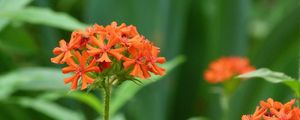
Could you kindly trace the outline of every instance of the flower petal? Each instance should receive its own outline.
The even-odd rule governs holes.
[[[51,58],[51,62],[58,64],[61,64],[61,61],[64,56],[64,53],[62,53],[57,56],[53,58]]]
[[[94,81],[95,80],[91,78],[85,74],[83,74],[82,79],[82,85],[81,90],[83,90],[87,88],[87,84],[92,84]]]
[[[88,52],[87,50],[87,52],[92,56],[99,55],[101,52],[101,50],[93,47],[89,45],[87,45]]]
[[[64,80],[65,85],[66,84],[73,81],[77,81],[79,78],[79,74],[76,74],[68,78],[65,78]]]
[[[159,57],[156,59],[156,63],[157,62],[161,64],[165,63],[166,61],[165,57]]]
[[[62,67],[62,71],[64,74],[75,71],[77,69],[73,66],[68,66],[63,68]]]
[[[87,67],[85,70],[85,72],[93,72],[91,71],[96,72],[100,72],[101,71],[99,67],[97,66],[89,66],[91,67]]]
[[[56,46],[53,50],[53,54],[57,55],[63,52],[61,48],[57,47]]]
[[[126,49],[127,48],[120,48],[118,49],[114,49],[109,51],[109,54],[113,55],[115,57],[119,60],[122,60],[120,59],[124,56],[120,53]]]
[[[111,62],[111,60],[109,58],[107,53],[105,51],[97,61],[100,62]]]
[[[129,61],[125,61],[123,64],[124,68],[127,69],[136,62],[133,60],[127,60]]]
[[[145,79],[145,78],[141,69],[140,65],[136,64],[135,64],[134,68],[130,74],[134,76],[140,77],[141,79]]]
[[[70,51],[66,51],[62,60],[61,59],[61,63],[67,62],[65,61],[73,56]]]

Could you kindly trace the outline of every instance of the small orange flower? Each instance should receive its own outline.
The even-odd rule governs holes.
[[[88,50],[89,48],[88,53],[93,56],[99,56],[99,59],[96,60],[99,62],[111,62],[111,58],[110,60],[109,55],[111,55],[115,57],[119,60],[121,59],[123,55],[120,53],[127,49],[123,47],[117,48],[114,49],[113,46],[117,45],[118,39],[116,38],[109,40],[107,44],[105,44],[105,37],[104,35],[100,35],[98,39],[92,41],[92,44],[96,46],[97,46],[97,48],[93,47],[90,45],[87,46]]]
[[[81,76],[82,80],[82,85],[81,90],[85,89],[87,88],[87,84],[92,84],[94,80],[94,79],[89,77],[86,73],[91,72],[95,72],[100,71],[99,67],[95,66],[95,62],[94,58],[88,65],[88,61],[89,55],[85,52],[83,52],[81,56],[79,52],[75,52],[75,57],[78,59],[79,63],[78,65],[72,58],[67,59],[67,62],[66,62],[69,66],[63,68],[62,70],[64,74],[71,72],[74,72],[75,74],[69,78],[67,78],[64,80],[65,84],[72,82],[71,89],[71,90],[75,90],[77,88],[78,80]]]
[[[129,52],[131,56],[122,58],[126,61],[123,64],[126,70],[127,69],[132,65],[133,67],[133,69],[131,73],[130,74],[134,76],[137,76],[143,79],[148,78],[152,75],[149,74],[149,71],[153,72],[153,73],[158,75],[162,75],[165,73],[165,69],[162,68],[157,65],[156,63],[160,63],[161,64],[165,62],[166,61],[164,57],[158,57],[159,52],[160,52],[159,48],[158,48],[154,46],[147,40],[140,36],[141,37],[136,37],[134,42],[132,42],[132,45],[128,48],[128,52]]]
[[[249,59],[237,57],[223,57],[219,59],[215,61],[214,61],[209,65],[209,69],[205,71],[204,76],[207,81],[211,83],[219,83],[229,79],[236,75],[246,73],[254,70],[256,69],[252,66],[250,64],[248,60]]]
[[[93,40],[97,38],[93,35],[97,32],[95,30],[97,29],[95,28],[88,27],[86,30],[87,31],[77,30],[79,31],[74,31],[71,36],[71,40],[76,41],[77,45],[76,43],[76,48],[82,48],[92,41]]]
[[[148,71],[148,68],[146,64],[145,65],[146,60],[144,54],[144,44],[135,44],[137,45],[128,48],[128,51],[130,54],[131,55],[130,58],[125,57],[122,59],[126,61],[123,64],[125,68],[126,69],[127,69],[132,65],[133,65],[133,69],[131,73],[130,74],[134,76],[137,76],[143,79],[148,78],[151,76]]]
[[[252,114],[254,115],[244,115],[242,116],[242,120],[261,120],[262,116],[264,115],[267,110],[266,108],[262,108],[256,107],[256,109],[254,113]]]
[[[145,51],[146,49],[146,57],[147,55],[146,59],[148,64],[147,64],[149,67],[151,71],[152,72],[158,75],[164,75],[165,69],[162,68],[157,65],[156,63],[160,63],[161,64],[165,63],[166,59],[163,57],[158,57],[158,55],[160,51],[160,49],[150,44],[146,44],[147,49],[146,47]]]
[[[267,120],[299,120],[300,116],[300,111],[298,107],[293,107],[294,103],[295,103],[295,99],[293,99],[290,101],[284,104],[281,103],[273,100],[274,99],[270,98],[265,102],[266,101],[261,101],[260,103],[260,107],[258,107],[253,115],[244,115],[242,116],[242,120],[262,120],[260,119]]]
[[[69,41],[71,42],[67,44],[65,40],[60,40],[59,42],[59,46],[61,47],[58,47],[54,48],[53,53],[58,56],[55,56],[57,57],[51,58],[51,62],[58,64],[63,64],[66,60],[67,59],[71,57],[72,56],[71,51],[75,46],[75,42],[73,40]]]

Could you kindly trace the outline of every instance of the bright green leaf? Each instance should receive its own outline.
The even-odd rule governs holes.
[[[115,93],[112,99],[111,111],[111,115],[114,115],[116,111],[117,111],[123,106],[132,98],[133,98],[136,93],[141,89],[146,86],[152,83],[162,79],[165,76],[154,76],[147,80],[141,80],[143,84],[144,85],[139,86],[131,82],[125,82],[120,85],[114,92]],[[175,67],[184,62],[184,60],[185,60],[183,56],[180,56],[169,62],[163,65],[162,67],[166,69],[167,73],[168,73],[175,68]]]
[[[266,68],[262,68],[255,71],[243,74],[238,76],[238,78],[243,78],[247,79],[252,78],[262,78],[269,82],[274,83],[282,83],[286,85],[292,89],[296,94],[299,98],[300,96],[300,83],[296,80],[284,74],[284,73],[272,71]]]
[[[48,100],[53,101],[64,97],[66,98],[70,98],[81,102],[87,105],[92,108],[96,111],[101,115],[103,115],[103,106],[101,100],[98,99],[95,95],[83,92],[79,92],[75,91],[73,92],[68,92],[70,93],[64,92],[53,92],[45,93],[39,96],[40,99]]]
[[[60,106],[52,102],[40,99],[35,99],[27,98],[23,97],[25,98],[21,98],[16,102],[19,104],[25,107],[27,107],[31,108],[48,116],[58,120],[84,120],[84,117],[79,113],[68,109]]]
[[[24,82],[23,84],[19,84],[19,88],[23,90],[50,90],[48,91],[57,90],[61,90],[65,91],[69,89],[68,88],[66,85],[64,85],[63,79],[67,77],[68,75],[63,75],[60,69],[50,68],[42,68],[36,67],[34,68],[24,68],[19,70],[18,72],[18,76],[19,78],[23,77],[24,79],[28,79],[28,82]]]
[[[24,9],[16,11],[8,11],[0,12],[0,17],[6,18],[9,19],[14,20],[31,23],[34,24],[39,24],[46,25],[63,29],[68,30],[80,29],[84,29],[87,25],[80,22],[74,18],[64,13],[56,12],[46,8],[30,7]]]
[[[283,81],[289,80],[293,80],[292,78],[288,76],[283,73],[277,72],[272,71],[266,68],[261,68],[263,69],[259,69],[255,71],[243,74],[238,76],[240,78],[251,78],[258,77],[263,78],[270,82],[275,83],[279,83]]]
[[[15,91],[20,89],[25,90],[67,90],[67,87],[65,86],[63,82],[63,77],[67,77],[61,73],[59,69],[47,68],[24,68],[12,72],[5,75],[0,76],[0,99],[4,99],[6,98]]]
[[[22,9],[22,8],[31,2],[31,0],[0,0],[0,11],[14,11]],[[4,18],[0,17],[0,32],[9,22],[10,21],[6,18]]]

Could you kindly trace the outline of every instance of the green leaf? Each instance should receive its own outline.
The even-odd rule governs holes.
[[[0,11],[14,11],[22,9],[22,8],[31,2],[31,0],[0,0]],[[9,22],[10,21],[6,18],[4,18],[0,17],[0,32]]]
[[[59,69],[47,68],[40,68],[36,67],[38,68],[25,68],[14,71],[9,73],[5,75],[0,76],[0,99],[4,99],[11,95],[13,92],[20,89],[25,90],[67,90],[67,87],[64,85],[63,80],[66,76],[61,73]]]
[[[23,75],[22,77],[29,79],[30,79],[29,81],[19,85],[20,89],[25,90],[39,90],[50,91],[57,90],[66,91],[70,88],[66,87],[69,85],[65,85],[63,79],[69,76],[70,75],[66,75],[62,74],[61,69],[51,68],[33,67],[31,68],[24,68],[19,70],[19,76],[22,75]]]
[[[189,120],[208,120],[208,118],[202,117],[193,117],[191,118],[187,119]]]
[[[34,99],[22,97],[16,102],[19,104],[25,107],[31,108],[48,116],[58,120],[84,120],[83,115],[79,113],[68,109],[60,106],[52,102],[40,99]]]
[[[69,94],[65,97],[69,97],[77,100],[82,102],[86,104],[95,110],[101,115],[103,115],[103,106],[101,101],[97,98],[96,97],[95,95],[81,92],[73,92]]]
[[[284,73],[272,71],[266,68],[262,68],[255,71],[243,74],[238,76],[238,78],[242,78],[246,79],[253,78],[262,78],[267,81],[273,83],[282,83],[288,86],[289,87],[296,93],[297,97],[300,97],[300,83],[296,80],[284,74]]]
[[[87,25],[80,22],[74,18],[64,13],[56,12],[53,11],[49,9],[45,8],[31,7],[27,7],[27,8],[16,11],[8,11],[0,12],[0,18],[6,18],[11,20],[15,20],[19,21],[26,22],[34,24],[39,24],[46,25],[63,29],[73,31],[71,30],[78,29],[83,29],[87,27]]]
[[[125,82],[117,88],[114,92],[115,93],[112,99],[111,109],[110,114],[113,115],[122,107],[132,98],[133,98],[136,93],[141,89],[146,86],[152,83],[162,79],[165,76],[154,76],[147,80],[141,80],[143,84],[142,86],[139,86],[131,82]],[[165,73],[167,74],[177,66],[185,61],[185,59],[183,56],[179,56],[173,60],[161,66],[166,69],[167,72]]]
[[[101,100],[98,99],[95,95],[83,92],[79,92],[75,91],[74,92],[70,92],[69,94],[66,92],[53,92],[45,93],[39,96],[40,99],[48,100],[53,101],[64,97],[65,98],[69,98],[80,101],[81,102],[87,105],[92,108],[96,111],[101,115],[103,115],[103,106]]]

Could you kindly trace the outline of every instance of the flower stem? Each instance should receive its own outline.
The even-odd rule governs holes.
[[[111,85],[109,81],[105,81],[104,84],[105,84],[103,88],[104,94],[104,111],[103,120],[109,120],[110,115],[109,111],[110,105],[111,94],[112,84]]]
[[[227,120],[229,115],[228,116],[229,112],[229,96],[223,93],[221,96],[220,100],[221,104],[220,102],[221,105],[222,111],[222,120]]]
[[[237,79],[233,77],[229,80],[224,82],[223,87],[223,92],[221,94],[220,98],[220,102],[222,110],[222,120],[228,120],[229,118],[229,111],[230,113],[229,109],[230,99],[231,97],[238,87],[240,83],[240,79]]]
[[[299,59],[298,63],[299,61],[298,66],[298,80],[300,83],[300,50],[299,52]]]
[[[299,52],[299,63],[298,76],[298,81],[300,81],[300,50]]]
[[[298,63],[298,82],[300,82],[300,51],[299,51],[299,56],[298,57],[299,57],[299,61],[298,61],[299,63]],[[295,96],[296,96],[296,104],[299,107],[300,106],[300,97],[298,93],[295,93],[296,95]],[[300,91],[300,89],[297,90]],[[299,83],[298,83],[299,84]]]

